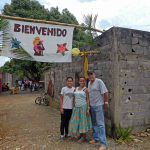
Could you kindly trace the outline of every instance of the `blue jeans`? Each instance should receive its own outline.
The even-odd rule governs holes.
[[[104,114],[103,105],[98,105],[100,106],[91,106],[91,115],[93,130],[93,136],[94,140],[99,141],[100,141],[101,145],[106,146],[107,148],[107,143],[105,129]]]

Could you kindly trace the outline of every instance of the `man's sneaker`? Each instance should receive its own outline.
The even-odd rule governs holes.
[[[106,146],[102,146],[98,149],[101,150],[106,150],[108,148]]]
[[[97,141],[93,139],[94,140],[89,141],[90,144],[95,144],[99,141]]]

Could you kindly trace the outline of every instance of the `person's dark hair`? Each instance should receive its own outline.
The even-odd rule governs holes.
[[[82,78],[86,79],[85,78],[84,76],[80,76],[79,79],[80,80]]]
[[[91,75],[95,73],[94,70],[88,70],[87,73],[89,75]]]
[[[73,82],[73,78],[71,77],[67,77],[66,80],[67,82],[70,78]]]

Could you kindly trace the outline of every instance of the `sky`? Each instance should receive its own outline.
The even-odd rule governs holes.
[[[148,0],[38,0],[44,7],[49,9],[52,7],[58,7],[61,12],[64,8],[66,8],[76,17],[80,24],[81,23],[83,22],[83,16],[86,15],[91,14],[95,15],[98,14],[97,22],[96,27],[98,29],[104,29],[106,30],[113,26],[124,27],[142,30],[149,31],[150,31],[150,1]],[[0,0],[0,11],[6,3],[10,3],[11,0]],[[0,66],[2,65],[5,60],[3,61],[1,57],[0,60]]]

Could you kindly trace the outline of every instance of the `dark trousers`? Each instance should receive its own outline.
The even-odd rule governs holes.
[[[63,108],[64,112],[65,113],[61,114],[61,122],[60,129],[61,135],[64,135],[64,131],[66,136],[68,133],[69,123],[72,113],[72,109],[64,109]]]

